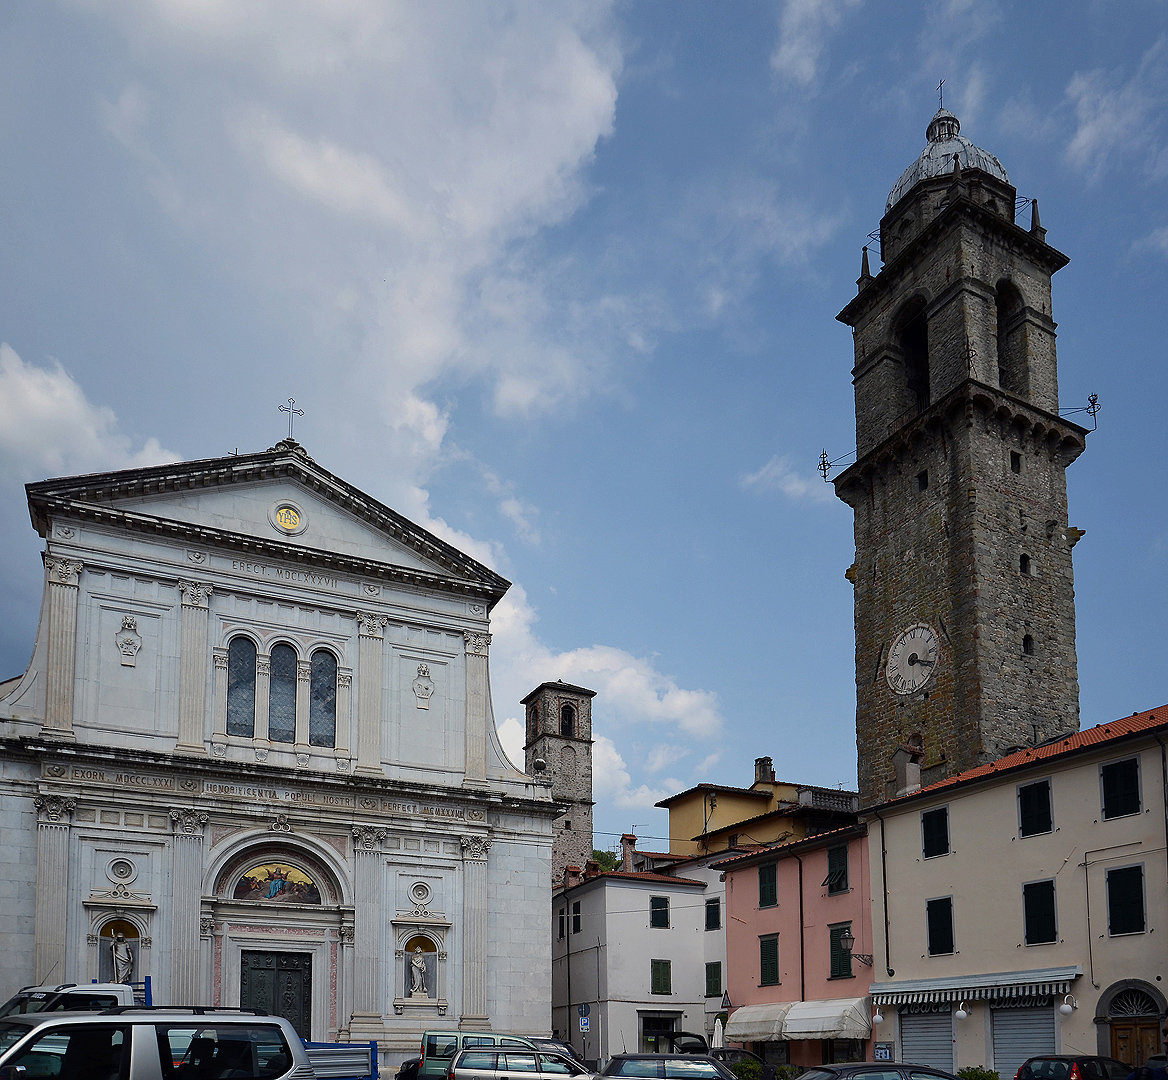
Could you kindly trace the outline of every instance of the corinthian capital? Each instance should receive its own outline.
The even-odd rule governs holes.
[[[374,854],[379,852],[381,843],[387,834],[385,829],[381,829],[375,826],[359,825],[352,828],[355,849],[359,853],[365,853]]]
[[[208,814],[189,807],[185,808],[171,809],[169,813],[176,834],[202,837],[208,818]]]
[[[67,824],[75,809],[75,799],[54,795],[39,795],[35,797],[34,804],[38,812],[38,819],[42,822]]]
[[[59,584],[77,586],[79,582],[79,575],[83,567],[83,563],[73,560],[56,557],[46,557],[45,564],[50,581]]]
[[[467,655],[479,656],[484,657],[488,656],[488,648],[492,640],[492,635],[483,632],[464,630],[465,647]]]
[[[356,616],[359,627],[359,635],[380,639],[388,622],[388,616],[362,612],[358,612]]]
[[[460,837],[464,860],[485,861],[489,850],[492,845],[492,841],[489,837],[481,836],[464,836]]]
[[[203,608],[207,607],[207,598],[212,591],[212,585],[205,583],[186,581],[180,581],[178,587],[182,597],[182,606]]]

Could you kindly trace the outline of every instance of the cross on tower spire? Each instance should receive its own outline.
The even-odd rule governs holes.
[[[278,410],[288,413],[288,438],[290,441],[293,437],[293,430],[295,417],[304,415],[304,411],[295,407],[295,399],[290,397],[287,405],[280,405]]]
[[[942,78],[940,79],[938,84],[939,102],[939,107],[943,109],[944,108],[943,101],[943,87],[946,80]]]

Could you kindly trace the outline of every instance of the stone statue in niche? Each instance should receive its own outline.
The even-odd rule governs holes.
[[[415,947],[410,962],[410,976],[411,980],[410,991],[410,997],[421,996],[428,996],[425,983],[427,967],[425,957],[420,945]]]
[[[136,656],[142,646],[142,638],[138,631],[137,622],[135,616],[127,614],[122,616],[122,623],[120,631],[116,634],[115,639],[119,652],[122,666],[136,666]]]
[[[132,980],[134,961],[132,950],[123,933],[119,932],[114,936],[110,946],[114,975],[114,983],[129,984]]]
[[[434,692],[434,684],[430,677],[430,670],[427,664],[418,664],[417,676],[411,685],[416,698],[416,708],[428,710],[430,699]]]

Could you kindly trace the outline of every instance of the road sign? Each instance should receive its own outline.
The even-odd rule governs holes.
[[[578,1005],[578,1015],[582,1017],[587,1017],[590,1013],[590,1005],[586,1003]]]
[[[579,1020],[580,1030],[581,1032],[585,1032],[589,1031],[590,1021],[588,1016],[581,1016]]]

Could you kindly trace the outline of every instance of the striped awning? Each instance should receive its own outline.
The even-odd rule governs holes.
[[[725,1040],[739,1042],[762,1042],[840,1038],[867,1039],[871,1033],[871,1010],[867,997],[772,1003],[743,1006],[731,1013],[725,1031]]]
[[[871,984],[870,991],[874,1005],[893,1005],[954,1002],[981,1000],[993,1001],[1067,994],[1074,980],[1082,975],[1082,967],[1070,967],[950,977],[927,980],[908,980]]]

